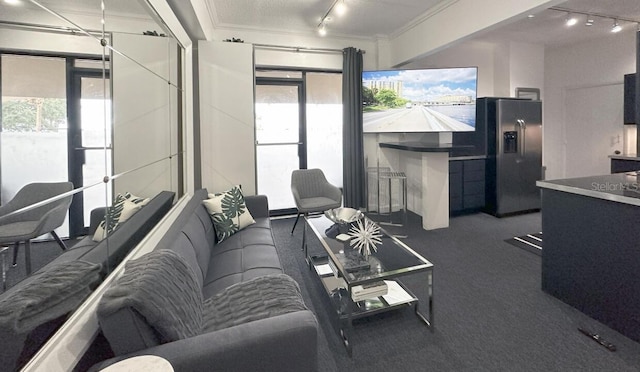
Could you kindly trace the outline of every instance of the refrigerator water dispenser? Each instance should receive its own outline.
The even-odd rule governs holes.
[[[517,131],[505,131],[503,134],[503,152],[506,153],[517,153],[518,151],[518,135]]]

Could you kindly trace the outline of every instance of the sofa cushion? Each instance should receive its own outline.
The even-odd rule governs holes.
[[[204,314],[204,332],[214,331],[258,320],[307,309],[304,303],[297,283],[290,277],[284,274],[277,274],[258,277],[254,279],[233,285],[211,298],[206,300],[203,306]]]
[[[209,195],[209,199],[204,200],[203,203],[211,216],[219,242],[223,241],[234,234],[255,222],[246,206],[243,194],[239,186],[235,186],[229,190],[218,194]]]
[[[214,295],[230,285],[249,280],[262,275],[282,273],[282,268],[275,246],[271,230],[264,225],[257,223],[232,236],[223,242],[213,246],[207,272],[204,278],[203,289],[203,296],[207,298]]]
[[[97,313],[103,332],[116,352],[122,351],[114,340],[122,338],[123,331],[129,340],[147,336],[137,334],[137,328],[109,320],[113,314],[119,319],[133,319],[139,328],[141,318],[153,329],[160,343],[165,343],[198,335],[202,328],[202,295],[195,273],[180,255],[170,250],[158,250],[147,254],[126,264],[124,273],[111,288],[106,291],[99,304]],[[135,351],[128,347],[127,352]],[[122,311],[131,315],[123,315]],[[112,334],[119,334],[112,338]]]

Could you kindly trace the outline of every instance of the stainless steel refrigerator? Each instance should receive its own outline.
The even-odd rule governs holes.
[[[477,120],[485,120],[487,137],[486,200],[486,211],[496,216],[501,216],[539,210],[540,206],[540,192],[535,182],[542,179],[542,105],[541,101],[518,99],[489,97],[477,99]]]

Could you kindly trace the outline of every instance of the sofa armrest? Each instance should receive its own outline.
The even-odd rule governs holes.
[[[245,196],[245,202],[248,209],[251,214],[254,218],[263,218],[269,217],[269,213],[268,200],[266,195],[256,195],[254,196]]]
[[[169,361],[176,372],[207,371],[317,371],[317,321],[312,312],[305,310],[259,320],[181,340],[145,349],[138,352],[111,359],[92,367],[90,371],[97,371],[120,360],[139,355],[157,355]]]
[[[107,207],[99,207],[94,209],[93,209],[90,214],[90,225],[89,232],[90,234],[94,234],[99,224],[104,220],[107,209]]]

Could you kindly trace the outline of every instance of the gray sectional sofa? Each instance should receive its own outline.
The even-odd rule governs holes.
[[[176,371],[317,371],[317,320],[304,304],[297,283],[283,272],[273,239],[266,196],[245,196],[247,207],[256,222],[221,242],[217,242],[212,220],[202,202],[207,196],[207,190],[201,189],[196,192],[153,252],[126,264],[124,273],[104,295],[98,308],[98,319],[103,333],[117,357],[94,366],[91,370],[98,370],[121,359],[139,355],[158,355],[168,360]]]
[[[162,191],[154,197],[141,209],[114,230],[108,238],[96,243],[91,239],[96,226],[104,217],[104,208],[98,208],[92,212],[92,233],[33,274],[0,295],[0,366],[7,371],[17,370],[27,362],[56,330],[65,322],[67,318],[105,277],[146,235],[172,207],[175,193],[168,191]]]

